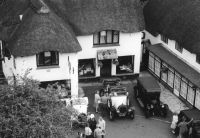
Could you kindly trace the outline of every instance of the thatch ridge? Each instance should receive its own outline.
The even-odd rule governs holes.
[[[66,0],[46,0],[46,2],[50,8],[54,10],[57,15],[61,17],[71,25],[76,35],[86,35],[101,31],[110,29],[111,30],[117,30],[125,32],[129,32],[129,33],[142,31],[144,28],[144,21],[142,8],[140,3],[139,0],[125,0],[127,1],[121,0]]]
[[[69,25],[68,25],[61,20],[57,15],[52,12],[51,12],[47,14],[38,14],[30,8],[24,16],[22,22],[18,27],[15,33],[12,37],[8,44],[8,48],[10,49],[12,55],[17,56],[27,56],[36,54],[43,51],[57,51],[65,53],[68,53],[77,52],[81,50],[81,48],[74,34]]]
[[[147,4],[144,9],[144,14],[146,26],[146,29],[152,33],[153,34],[160,33],[165,35],[169,38],[173,40],[175,40],[183,47],[189,51],[193,53],[200,53],[200,46],[199,48],[200,40],[200,25],[199,27],[200,21],[200,1],[196,0],[166,0],[150,0]]]

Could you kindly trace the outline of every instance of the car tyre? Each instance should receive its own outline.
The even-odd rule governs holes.
[[[145,117],[148,118],[150,117],[150,110],[147,109],[145,112]]]
[[[130,112],[130,119],[132,119],[132,121],[135,117],[135,115],[133,111],[131,114]]]
[[[111,111],[109,111],[109,119],[112,121],[114,121],[114,113]]]

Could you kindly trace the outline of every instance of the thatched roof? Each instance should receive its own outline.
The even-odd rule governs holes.
[[[8,47],[13,55],[16,56],[24,56],[33,55],[42,51],[57,51],[65,53],[68,53],[77,52],[81,50],[81,48],[73,32],[68,24],[64,23],[62,19],[60,19],[57,15],[52,12],[45,14],[37,14],[31,9],[30,8],[24,16],[22,22],[18,27],[15,32],[8,44]]]
[[[10,50],[12,55],[17,56],[26,56],[35,54],[39,52],[50,50],[56,50],[67,53],[72,52],[77,52],[81,50],[80,46],[75,35],[85,35],[92,34],[99,31],[106,30],[117,30],[130,33],[135,32],[142,31],[144,28],[144,23],[142,7],[140,4],[139,0],[71,0],[19,0],[19,3],[13,0],[7,0],[11,2],[7,5],[14,5],[16,2],[18,6],[15,11],[9,10],[11,14],[5,15],[9,17],[4,18],[2,13],[0,17],[0,39],[8,41],[8,47]],[[19,20],[19,16],[22,12],[24,15],[22,21],[18,20],[13,21],[14,17]],[[8,7],[4,6],[5,10],[0,10],[0,11],[5,12]],[[12,30],[14,31],[7,31]]]
[[[200,53],[200,46],[199,48],[200,42],[200,7],[200,1],[198,0],[150,0],[147,4],[144,9],[144,14],[146,26],[146,29],[152,33],[153,34],[160,33],[165,35],[169,38],[173,40],[175,40],[183,47],[189,51],[193,53]]]
[[[76,35],[83,35],[92,34],[92,33],[110,29],[113,30],[119,30],[125,32],[135,32],[142,31],[144,28],[144,24],[143,13],[141,5],[139,1],[140,0],[46,0],[48,4],[57,14],[57,15],[61,17],[71,25]]]

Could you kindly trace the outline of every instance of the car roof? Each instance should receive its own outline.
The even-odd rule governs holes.
[[[197,109],[194,108],[192,109],[181,110],[180,114],[181,113],[184,114],[187,118],[191,119],[192,118],[195,120],[200,120],[200,111]]]
[[[145,88],[147,92],[159,92],[160,94],[161,90],[160,86],[155,78],[151,76],[141,76],[143,77],[139,77],[138,80],[140,84],[144,87],[144,90]]]

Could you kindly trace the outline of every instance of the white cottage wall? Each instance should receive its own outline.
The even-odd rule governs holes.
[[[78,59],[86,59],[95,58],[97,63],[97,50],[105,49],[116,49],[117,51],[118,56],[123,56],[134,55],[134,74],[139,73],[140,68],[140,64],[141,46],[141,38],[142,34],[141,32],[135,33],[124,33],[120,32],[119,40],[119,44],[117,45],[103,45],[98,47],[93,45],[93,35],[83,36],[78,36],[77,38],[83,50],[78,53]],[[100,68],[96,63],[96,77],[99,77],[100,75]],[[116,67],[113,63],[111,70],[112,70],[111,74],[114,75],[116,75]]]
[[[161,35],[156,36],[156,37],[151,34],[147,31],[145,31],[146,37],[145,35],[145,39],[149,39],[151,41],[151,45],[152,44],[162,43],[164,46],[166,48],[173,54],[184,61],[186,63],[199,72],[200,72],[200,63],[199,65],[196,61],[196,54],[192,53],[187,50],[183,48],[183,50],[184,51],[180,52],[179,51],[175,49],[175,43],[177,43],[173,40],[168,39],[168,44],[164,43],[161,39]]]

